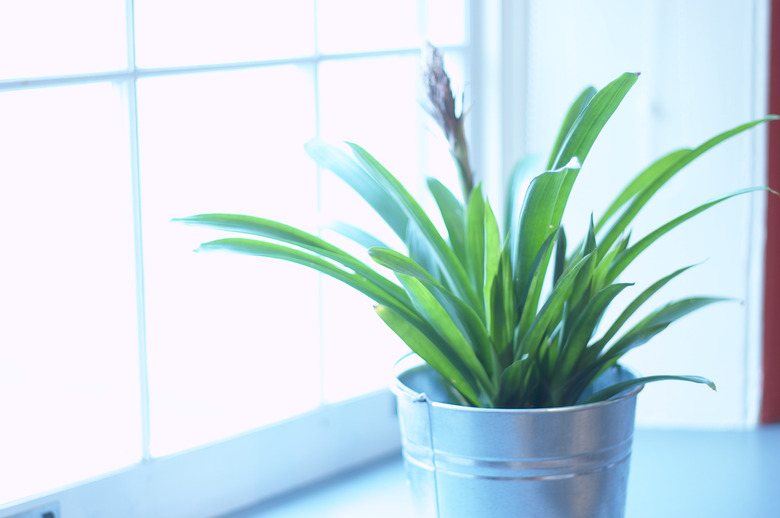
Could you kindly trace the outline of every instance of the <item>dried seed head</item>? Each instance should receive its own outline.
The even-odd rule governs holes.
[[[425,109],[441,128],[449,144],[450,152],[454,159],[459,172],[464,199],[467,200],[474,186],[474,179],[469,162],[468,149],[465,134],[463,113],[456,110],[455,98],[453,94],[450,79],[444,68],[442,55],[438,49],[427,42],[423,49],[424,70],[423,75],[423,85],[425,89],[425,98],[422,103]]]
[[[444,69],[442,56],[439,50],[427,42],[424,48],[424,74],[423,78],[427,96],[426,109],[441,127],[448,140],[452,143],[460,117],[455,111],[455,102],[451,87],[451,80]]]

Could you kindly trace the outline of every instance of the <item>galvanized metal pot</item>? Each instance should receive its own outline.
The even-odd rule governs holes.
[[[591,404],[549,409],[483,409],[460,406],[451,403],[437,373],[414,355],[408,355],[396,365],[394,391],[397,397],[407,475],[410,482],[416,518],[532,517],[537,518],[617,518],[624,517],[630,453],[634,424],[636,397],[641,387],[608,401]],[[630,370],[616,367],[596,381],[593,390],[610,382],[636,377]]]

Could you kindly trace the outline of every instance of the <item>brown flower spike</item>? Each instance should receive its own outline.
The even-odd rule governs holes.
[[[470,165],[468,147],[465,136],[464,119],[463,111],[456,112],[456,105],[449,77],[444,69],[442,56],[439,50],[427,42],[423,50],[424,64],[423,78],[426,97],[422,104],[425,109],[441,128],[449,144],[449,149],[458,170],[464,201],[468,202],[469,196],[474,186],[474,176]],[[461,96],[461,108],[464,102]]]

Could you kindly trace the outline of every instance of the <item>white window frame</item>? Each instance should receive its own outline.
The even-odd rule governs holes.
[[[337,404],[326,405],[300,416],[209,445],[166,457],[152,458],[149,448],[149,423],[144,320],[142,251],[141,247],[137,120],[135,86],[138,78],[150,75],[198,72],[259,66],[257,62],[246,64],[186,67],[181,69],[130,69],[126,71],[15,81],[0,81],[0,91],[110,81],[125,85],[131,143],[139,315],[141,394],[143,402],[143,459],[138,464],[57,490],[0,506],[0,518],[5,518],[46,506],[55,506],[63,517],[76,518],[99,516],[191,518],[222,515],[384,457],[396,454],[401,451],[394,397],[384,390]],[[524,150],[520,149],[503,150],[506,142],[520,143],[522,101],[516,95],[523,90],[517,74],[524,61],[522,4],[508,0],[470,0],[466,6],[469,27],[467,75],[472,103],[482,106],[480,112],[472,112],[471,129],[476,164],[481,171],[501,171]],[[134,64],[133,45],[133,0],[127,0],[128,63]],[[316,56],[294,62],[323,58]]]

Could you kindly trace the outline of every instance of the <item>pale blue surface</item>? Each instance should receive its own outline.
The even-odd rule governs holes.
[[[717,431],[637,430],[635,434],[626,518],[684,517],[689,518],[780,518],[780,424],[749,431]],[[301,492],[223,518],[291,518],[295,517],[340,518],[396,518],[409,516],[409,503],[401,458],[395,457]]]
[[[749,431],[671,431],[637,430],[635,434],[627,511],[627,518],[663,517],[752,518],[780,518],[780,425],[772,425]]]

